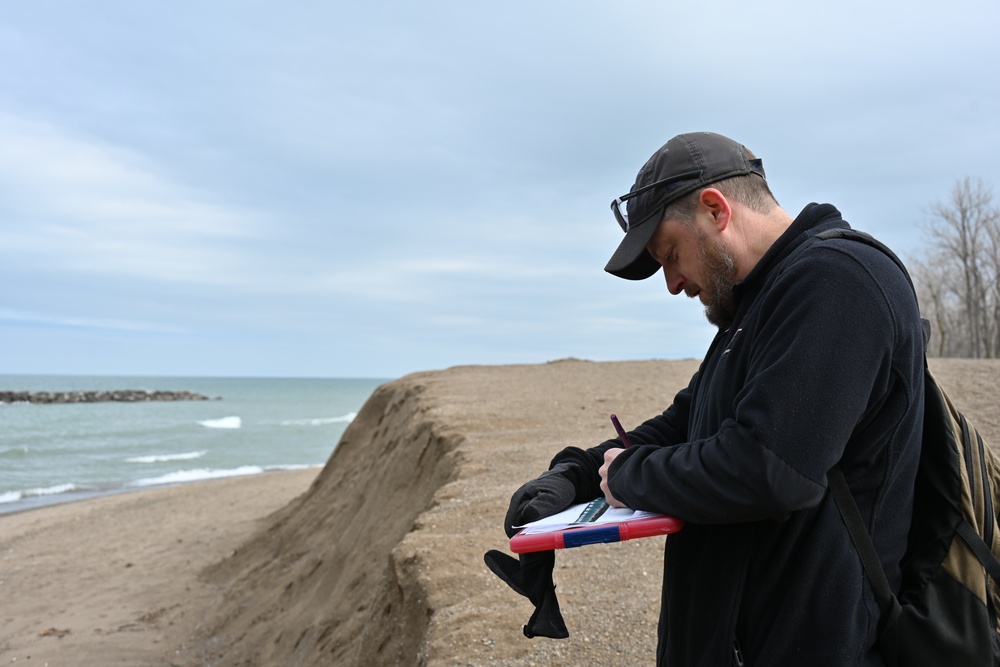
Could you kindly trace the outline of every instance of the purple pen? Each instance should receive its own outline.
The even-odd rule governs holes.
[[[629,448],[631,444],[624,429],[622,427],[616,415],[611,413],[610,417],[618,435],[622,442],[625,448]]]

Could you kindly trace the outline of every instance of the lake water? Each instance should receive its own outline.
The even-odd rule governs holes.
[[[0,513],[109,493],[161,485],[324,465],[343,432],[382,379],[333,379],[34,376],[0,375],[0,390],[22,391],[145,390],[188,390],[207,395],[214,400],[125,403],[46,404],[0,403]]]

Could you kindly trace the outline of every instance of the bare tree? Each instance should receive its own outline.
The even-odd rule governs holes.
[[[989,315],[993,325],[992,334],[987,343],[992,351],[991,358],[1000,358],[1000,211],[995,206],[993,209],[992,224],[987,225],[988,235],[987,266],[988,270],[987,295],[987,303],[992,305]]]
[[[941,266],[940,257],[933,260],[914,259],[907,263],[916,287],[922,315],[930,321],[932,335],[927,351],[929,356],[944,357],[958,356],[953,351],[954,342],[951,334],[955,330],[954,309],[949,302],[951,295],[942,281],[929,278],[941,272],[934,269],[935,265]]]
[[[1000,233],[1000,209],[994,204],[992,190],[979,179],[966,178],[955,183],[948,203],[936,203],[931,207],[932,219],[927,229],[930,245],[925,259],[913,261],[913,274],[924,316],[932,321],[933,337],[928,351],[931,355],[982,358],[1000,358]]]

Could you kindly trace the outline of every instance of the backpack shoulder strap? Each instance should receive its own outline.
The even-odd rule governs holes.
[[[895,598],[874,545],[852,493],[839,466],[835,466],[828,473],[829,487],[854,544],[861,558],[864,569],[868,575],[878,604],[883,616],[888,616],[892,611]]]
[[[876,238],[865,232],[849,228],[835,228],[820,233],[810,238],[803,246],[814,240],[845,239],[864,243],[880,251],[895,263],[905,277],[917,299],[917,293],[910,274],[901,260],[889,247]],[[922,330],[925,346],[929,343],[931,332],[929,320],[921,319]]]
[[[913,283],[905,266],[896,254],[887,246],[876,238],[865,232],[859,230],[848,228],[835,228],[820,233],[812,237],[818,240],[826,240],[840,238],[864,243],[879,250],[894,262],[906,277],[909,284],[913,287]]]

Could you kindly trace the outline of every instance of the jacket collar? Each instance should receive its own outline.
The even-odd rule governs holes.
[[[733,287],[737,304],[761,285],[773,269],[789,254],[809,237],[832,228],[851,228],[843,219],[838,209],[830,204],[810,203],[801,211],[788,228],[772,245],[748,274]]]

